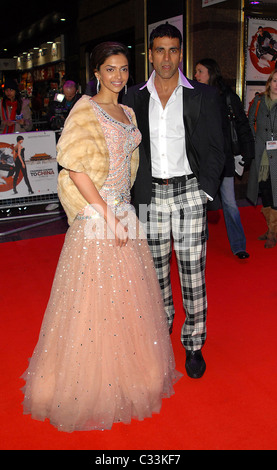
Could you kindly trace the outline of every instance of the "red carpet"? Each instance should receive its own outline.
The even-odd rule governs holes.
[[[277,392],[276,355],[277,295],[276,272],[277,248],[266,251],[256,237],[266,230],[260,208],[245,207],[240,210],[247,238],[247,247],[251,255],[248,261],[240,261],[231,254],[221,211],[217,221],[214,212],[210,217],[207,267],[208,311],[208,339],[203,351],[207,364],[206,374],[200,381],[187,378],[184,366],[185,353],[180,343],[180,330],[184,316],[181,305],[179,286],[176,274],[176,266],[173,259],[174,294],[176,306],[176,315],[172,339],[178,369],[185,374],[175,387],[175,395],[170,399],[164,400],[161,413],[142,422],[133,421],[130,425],[115,425],[111,431],[77,432],[69,434],[59,432],[49,424],[35,421],[22,414],[22,381],[20,377],[26,368],[36,342],[50,290],[55,269],[64,236],[60,235],[0,244],[1,260],[1,392],[0,413],[1,422],[0,441],[2,450],[27,450],[42,449],[79,450],[85,449],[118,450],[126,449],[139,450],[216,450],[277,449]]]

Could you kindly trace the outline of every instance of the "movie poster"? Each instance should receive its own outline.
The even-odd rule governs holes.
[[[0,137],[0,200],[9,199],[13,199],[16,201],[17,198],[48,195],[57,193],[57,185],[58,169],[56,157],[56,143],[55,132],[51,131],[45,131],[41,132],[33,132],[9,134],[2,134]]]
[[[266,82],[269,75],[276,68],[277,52],[277,21],[253,18],[248,19],[248,35],[247,50],[246,73],[246,82],[261,81]]]

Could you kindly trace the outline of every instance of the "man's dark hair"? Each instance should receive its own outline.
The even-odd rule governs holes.
[[[166,23],[158,26],[151,32],[150,37],[150,44],[149,46],[151,50],[153,47],[153,43],[155,38],[161,38],[165,37],[174,38],[178,38],[180,43],[180,48],[182,45],[182,37],[181,33],[178,28],[174,27],[176,26]]]

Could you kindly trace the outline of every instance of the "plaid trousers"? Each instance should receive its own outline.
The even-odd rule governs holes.
[[[186,316],[181,332],[181,341],[186,350],[197,350],[202,348],[206,339],[206,329],[207,301],[205,275],[207,235],[207,198],[204,192],[200,189],[197,180],[193,178],[183,183],[177,183],[166,185],[160,185],[152,182],[152,198],[147,215],[147,236],[149,245],[154,261],[164,301],[169,327],[172,325],[175,313],[172,294],[170,274],[170,262],[173,243],[177,261],[183,300],[183,305]]]

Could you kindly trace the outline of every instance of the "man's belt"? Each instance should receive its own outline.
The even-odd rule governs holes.
[[[167,185],[171,184],[184,183],[189,180],[195,177],[195,175],[193,174],[188,174],[190,175],[186,175],[173,177],[166,179],[152,177],[152,182],[153,182],[160,185]]]

